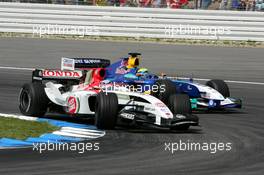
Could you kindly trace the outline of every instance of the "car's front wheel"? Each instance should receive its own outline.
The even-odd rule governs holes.
[[[214,79],[209,81],[205,84],[208,86],[216,90],[220,93],[225,97],[230,97],[230,93],[228,85],[222,80],[216,79]]]
[[[114,129],[116,124],[117,117],[118,111],[118,99],[116,94],[112,93],[104,93],[102,92],[97,95],[95,105],[95,125],[100,129]]]
[[[173,114],[187,115],[187,116],[191,114],[192,112],[190,99],[188,95],[186,94],[174,94],[169,97],[169,102],[168,106],[170,110],[171,110]],[[171,129],[182,130],[188,130],[190,126],[190,124],[183,124],[173,128]]]
[[[169,97],[169,102],[168,106],[174,115],[175,114],[191,114],[192,112],[190,99],[188,95],[186,94],[174,94]]]

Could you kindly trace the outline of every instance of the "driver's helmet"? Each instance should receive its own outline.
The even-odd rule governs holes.
[[[146,68],[139,68],[137,72],[137,74],[143,75],[148,73],[148,69]]]

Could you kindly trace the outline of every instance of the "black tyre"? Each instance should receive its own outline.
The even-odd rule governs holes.
[[[206,83],[206,85],[216,90],[221,93],[224,97],[230,97],[230,93],[228,85],[222,80],[214,79],[215,80],[211,80]]]
[[[112,93],[104,93],[102,92],[97,95],[95,106],[95,125],[100,129],[113,129],[115,128],[118,111],[118,99],[116,94]]]
[[[176,87],[172,81],[167,79],[160,79],[162,80],[157,80],[156,84],[155,84],[158,88],[158,90],[154,92],[152,92],[152,95],[156,97],[166,104],[170,103],[169,102],[169,98],[172,94],[176,94]]]
[[[191,114],[192,112],[191,108],[191,104],[189,96],[186,94],[174,94],[169,97],[169,102],[168,106],[174,115],[175,114]]]
[[[46,112],[49,101],[49,100],[44,90],[44,85],[40,83],[26,83],[28,84],[24,84],[20,92],[19,97],[19,107],[20,111],[23,115],[32,116],[43,116]]]

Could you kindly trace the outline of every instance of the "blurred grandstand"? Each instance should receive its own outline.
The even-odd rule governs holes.
[[[264,0],[0,0],[0,2],[10,2],[33,3],[42,3],[55,4],[78,5],[85,5],[108,6],[116,6],[135,7],[166,8],[170,8],[179,9],[177,8],[186,9],[198,9],[221,10],[229,10],[252,11],[264,11]]]

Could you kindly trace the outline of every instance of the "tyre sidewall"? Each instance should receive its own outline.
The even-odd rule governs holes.
[[[191,114],[192,112],[191,108],[191,104],[189,96],[186,94],[174,94],[169,97],[169,105],[168,105],[170,109],[173,113],[174,114]]]
[[[45,114],[46,112],[49,101],[44,89],[44,85],[40,83],[26,83],[28,84],[24,84],[20,92],[19,97],[19,108],[22,114],[32,116],[41,116]],[[27,93],[27,95],[29,98],[29,103],[27,109],[25,109],[21,103],[23,93]]]
[[[97,96],[96,100],[95,109],[95,125],[100,129],[114,129],[116,122],[118,110],[118,99],[116,94],[112,93],[106,93],[108,94],[103,93],[99,93]]]
[[[222,80],[214,79],[215,80],[211,80],[206,83],[206,85],[216,90],[220,93],[226,98],[226,97],[230,97],[230,93],[228,85]]]

